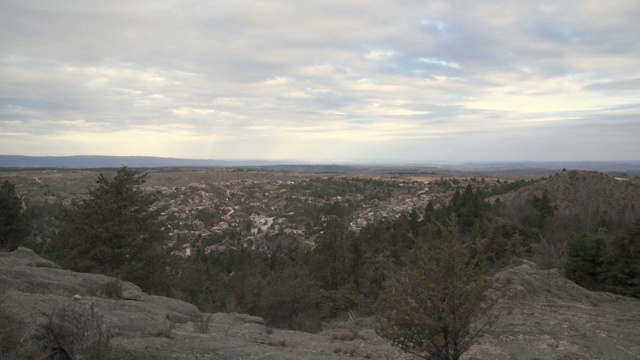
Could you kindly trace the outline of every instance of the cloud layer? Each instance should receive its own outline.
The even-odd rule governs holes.
[[[74,154],[145,155],[195,158],[383,162],[534,160],[638,160],[640,142],[640,3],[626,0],[596,1],[587,0],[549,1],[343,1],[240,0],[200,1],[62,1],[4,0],[0,6],[0,153],[30,155],[70,155]]]

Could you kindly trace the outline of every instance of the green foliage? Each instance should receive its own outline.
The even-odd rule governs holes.
[[[618,236],[614,237],[608,245],[606,254],[603,259],[605,271],[604,278],[604,289],[613,292],[629,296],[640,298],[640,217],[624,233]]]
[[[449,204],[437,207],[430,201],[425,209],[422,227],[420,233],[427,238],[438,237],[442,235],[440,224],[442,224],[454,216],[458,225],[463,233],[481,233],[485,222],[491,209],[491,205],[484,200],[485,196],[484,192],[480,189],[474,189],[471,185],[467,185],[462,191],[457,187]]]
[[[509,182],[507,181],[503,182],[497,181],[498,185],[494,187],[487,192],[487,197],[502,195],[519,189],[536,183],[540,181],[540,179],[533,179],[531,180],[522,179]]]
[[[573,237],[567,244],[567,253],[568,257],[565,268],[566,276],[580,285],[592,290],[602,290],[640,298],[640,249],[640,218],[631,226],[621,233],[611,238],[607,241],[602,237],[589,234],[580,234]]]
[[[181,259],[174,264],[177,272],[173,279],[172,296],[191,303],[197,306],[201,311],[211,313],[227,310],[226,302],[231,290],[224,273],[212,260],[212,257],[208,257],[201,251],[197,251],[194,255],[186,259]]]
[[[412,255],[408,260],[408,264],[394,273],[386,290],[386,300],[383,307],[381,327],[377,330],[381,335],[402,349],[425,359],[436,359],[453,360],[458,359],[476,340],[493,320],[489,313],[491,306],[483,306],[484,292],[489,286],[475,260],[471,257],[469,251],[460,243],[457,235],[453,233],[446,236],[443,242],[430,246],[422,241],[418,241]]]
[[[252,291],[245,307],[247,312],[264,317],[271,326],[297,329],[307,331],[318,331],[320,327],[320,321],[324,314],[321,307],[322,292],[315,281],[313,281],[306,266],[300,263],[290,263],[281,270],[268,274],[265,278],[255,277]]]
[[[100,273],[136,283],[146,290],[167,291],[164,272],[167,257],[164,249],[168,236],[159,220],[161,210],[153,207],[157,199],[156,194],[144,192],[139,186],[145,183],[146,174],[141,174],[122,166],[111,180],[101,173],[96,180],[97,186],[90,190],[86,199],[74,202],[70,207],[63,209],[62,215],[63,225],[55,236],[47,252],[63,266],[76,271]]]
[[[603,257],[605,250],[605,246],[604,239],[592,235],[587,233],[582,233],[576,235],[567,242],[567,261],[565,265],[565,273],[567,278],[588,289],[595,290],[601,290],[603,277]]]
[[[533,207],[537,212],[537,216],[533,217],[526,217],[522,222],[528,225],[540,229],[544,228],[548,220],[554,216],[556,207],[547,190],[545,189],[541,196],[535,195],[531,198],[531,203]]]
[[[15,191],[15,185],[7,181],[3,181],[0,185],[0,249],[13,250],[19,246],[30,233],[30,225],[22,209],[22,201]]]
[[[349,247],[352,240],[355,235],[348,230],[348,226],[346,214],[348,213],[346,208],[336,204],[326,212],[325,221],[322,226],[322,230],[316,241],[316,246],[314,250],[314,256],[311,264],[315,277],[323,289],[328,290],[336,290],[348,284],[353,280],[350,274],[351,264],[350,265]]]

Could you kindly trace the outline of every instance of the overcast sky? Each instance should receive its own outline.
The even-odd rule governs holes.
[[[551,160],[640,160],[640,0],[499,1],[333,0],[98,1],[2,0],[0,4],[0,154],[33,155],[141,155],[206,159],[300,160],[312,162],[399,162]]]

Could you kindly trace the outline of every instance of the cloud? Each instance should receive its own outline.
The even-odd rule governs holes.
[[[640,4],[626,0],[545,2],[478,1],[304,1],[181,1],[163,0],[127,2],[5,0],[0,5],[0,153],[38,155],[95,154],[158,155],[175,157],[331,161],[337,159],[405,161],[463,160],[631,158],[638,153],[639,119],[638,102],[640,43]]]

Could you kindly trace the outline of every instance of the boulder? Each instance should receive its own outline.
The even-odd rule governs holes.
[[[12,252],[0,252],[0,266],[18,266],[41,267],[60,269],[59,265],[51,261],[42,258],[37,255],[33,250],[23,247],[19,247]]]
[[[82,296],[76,296],[55,307],[51,315],[49,329],[52,338],[55,339],[59,347],[73,360],[84,360],[101,347],[108,346],[110,338],[109,329],[101,313],[97,308],[93,301],[82,299]]]

